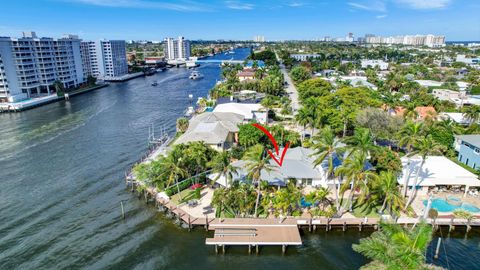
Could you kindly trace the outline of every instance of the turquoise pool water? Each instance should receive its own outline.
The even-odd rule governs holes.
[[[205,112],[213,112],[214,108],[212,107],[207,107],[205,110]]]
[[[306,201],[305,198],[302,197],[300,203],[302,207],[302,208],[306,208],[312,206],[312,203]]]
[[[457,209],[462,209],[467,211],[477,213],[475,212],[480,212],[480,209],[473,205],[468,203],[463,203],[460,205],[453,205],[449,203],[444,199],[440,198],[436,198],[432,200],[432,202],[431,207],[435,209],[440,212],[452,212]],[[424,199],[423,203],[426,207],[428,201]]]

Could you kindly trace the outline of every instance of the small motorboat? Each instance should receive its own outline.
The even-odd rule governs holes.
[[[155,81],[150,85],[155,86],[157,86],[159,84]]]
[[[194,80],[203,78],[203,75],[201,74],[197,71],[192,71],[191,75],[190,73],[189,79],[190,79]]]

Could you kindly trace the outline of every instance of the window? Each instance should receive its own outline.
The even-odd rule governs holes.
[[[465,164],[468,165],[469,159],[467,157]]]
[[[462,159],[462,155],[459,155],[459,160],[461,163]]]
[[[478,154],[476,155],[480,154],[480,149],[476,148],[474,150],[475,154]]]

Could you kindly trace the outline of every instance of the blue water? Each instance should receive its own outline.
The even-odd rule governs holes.
[[[452,212],[456,210],[457,209],[462,209],[471,212],[480,212],[480,209],[473,205],[468,203],[463,203],[459,206],[450,204],[445,199],[439,198],[437,198],[432,200],[432,202],[431,207],[435,209],[440,212]],[[427,200],[424,200],[423,203],[426,206],[428,202]]]
[[[205,111],[207,112],[211,112],[215,109],[212,107],[207,107]]]

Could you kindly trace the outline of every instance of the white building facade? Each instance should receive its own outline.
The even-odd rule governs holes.
[[[377,68],[376,67],[381,70],[388,70],[389,64],[386,62],[382,60],[361,60],[361,67],[365,69],[369,67],[373,68]]]
[[[106,79],[121,77],[128,74],[128,67],[126,55],[126,44],[124,40],[100,40],[98,41],[85,41],[81,43],[81,49],[82,61],[85,74],[90,75],[97,78]]]
[[[177,38],[179,39],[170,38],[166,38],[164,41],[164,52],[166,60],[187,60],[191,55],[191,48],[190,41],[185,39],[185,38],[181,36]]]
[[[0,102],[14,102],[37,96],[44,94],[48,95],[55,91],[54,83],[57,81],[61,82],[65,88],[70,88],[78,86],[85,82],[86,78],[84,75],[80,50],[80,40],[78,36],[68,35],[58,39],[41,37],[43,38],[38,38],[34,32],[24,32],[22,38],[0,37]]]
[[[445,36],[437,36],[429,34],[430,35],[416,35],[396,36],[384,37],[371,35],[365,36],[365,42],[373,44],[398,44],[414,46],[442,47],[445,46]]]

